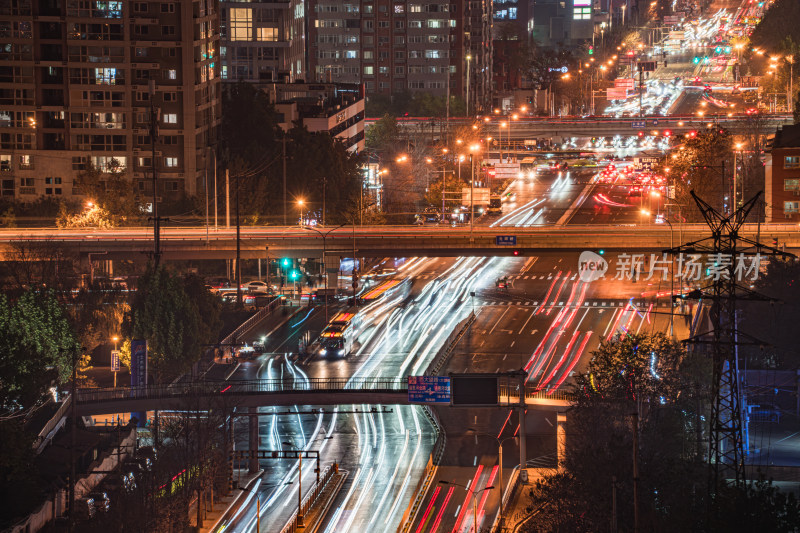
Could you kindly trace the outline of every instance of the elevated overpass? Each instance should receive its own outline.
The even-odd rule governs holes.
[[[268,379],[245,381],[222,381],[218,382],[202,381],[176,384],[94,389],[81,389],[76,392],[78,414],[83,416],[125,412],[140,412],[156,410],[202,410],[218,408],[270,406],[362,404],[387,405],[409,404],[407,380],[400,378],[333,378],[329,379],[311,378],[298,385],[291,379]],[[530,408],[565,410],[570,404],[570,399],[564,392],[547,393],[530,388],[526,390],[525,404]],[[507,386],[500,386],[498,390],[498,405],[519,405],[518,390]]]
[[[663,225],[632,225],[610,226],[588,225],[501,227],[476,226],[472,232],[468,227],[430,226],[346,226],[330,233],[325,241],[316,233],[297,226],[285,227],[243,226],[241,230],[241,254],[243,258],[284,257],[321,257],[324,247],[328,253],[348,257],[423,256],[522,256],[556,250],[579,251],[602,248],[608,251],[659,251],[681,243],[709,237],[708,228],[703,224],[684,224],[671,227]],[[146,256],[153,248],[152,228],[140,227],[106,230],[10,229],[0,230],[0,260],[14,260],[26,251],[28,257],[36,257],[34,248],[45,254],[59,249],[83,256],[106,259],[129,259]],[[236,233],[234,228],[207,231],[203,228],[162,228],[162,249],[164,259],[219,259],[236,257]],[[800,227],[790,224],[746,224],[739,235],[770,245],[777,238],[779,244],[791,248],[800,248]]]
[[[724,115],[701,118],[694,115],[678,115],[616,118],[608,117],[523,117],[513,121],[512,127],[504,129],[503,138],[509,135],[510,140],[543,137],[567,137],[624,136],[637,135],[640,130],[649,135],[656,131],[661,136],[666,129],[675,135],[701,130],[716,125],[721,126],[734,133],[752,132],[754,127],[763,134],[774,132],[778,126],[793,123],[792,114],[779,114],[759,115],[757,120],[746,114],[740,113],[730,116]],[[445,118],[421,117],[398,118],[401,134],[417,136],[422,135],[441,136],[447,131]],[[480,121],[486,133],[490,135],[497,132],[499,122],[508,120],[507,116],[491,116],[488,122]],[[451,128],[471,125],[476,120],[461,118],[451,118],[449,122]],[[367,127],[374,123],[375,119],[367,120]],[[634,123],[645,122],[644,127]]]

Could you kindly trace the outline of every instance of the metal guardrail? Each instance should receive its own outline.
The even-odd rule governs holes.
[[[324,492],[327,485],[334,476],[336,470],[329,465],[320,478],[319,483],[316,483],[312,492],[306,495],[302,502],[299,510],[303,516],[307,515],[309,510],[315,505],[319,498]],[[295,512],[287,525],[282,529],[280,533],[293,533],[305,530],[302,528],[298,529],[297,521],[298,513],[296,510]]]
[[[268,379],[244,381],[210,381],[186,382],[167,385],[150,385],[142,387],[130,387],[83,389],[77,391],[77,404],[87,404],[111,401],[122,401],[134,399],[154,399],[199,396],[205,397],[214,396],[252,394],[301,393],[318,392],[407,392],[407,379],[403,378],[310,378],[300,387],[291,377],[284,379]]]
[[[144,226],[130,226],[111,229],[88,228],[79,232],[45,227],[37,228],[0,228],[0,243],[22,239],[29,240],[44,240],[50,242],[95,241],[152,241],[152,229]],[[390,225],[356,226],[355,233],[356,238],[383,237],[390,239],[398,235],[416,235],[425,236],[447,234],[492,236],[508,233],[508,228],[477,226],[470,232],[469,227]],[[566,234],[589,230],[598,233],[613,233],[623,230],[643,234],[660,234],[669,233],[669,228],[643,225],[631,226],[603,226],[588,224],[571,224],[565,227],[551,225],[518,227],[512,228],[515,235]],[[299,238],[311,243],[315,242],[315,235],[304,232],[297,226],[248,226],[241,229],[241,239],[260,238],[267,239],[284,238]],[[165,227],[162,238],[166,240],[205,241],[205,227]],[[789,223],[760,223],[761,234],[772,232],[785,232],[798,233],[798,225]],[[235,239],[235,229],[217,229],[210,234],[212,240],[224,238]],[[710,234],[707,225],[703,223],[684,223],[683,230],[690,232],[695,231]],[[352,240],[352,232],[332,233],[328,238],[331,242]],[[757,232],[759,224],[754,222],[743,224],[740,234]]]
[[[72,396],[67,396],[58,409],[42,428],[33,442],[33,447],[38,455],[51,438],[53,432],[63,423],[68,411],[71,406]]]
[[[407,533],[413,524],[420,507],[435,476],[436,472],[444,454],[446,446],[446,434],[442,429],[442,425],[435,410],[425,404],[423,410],[434,426],[437,435],[437,439],[434,446],[430,461],[431,467],[427,469],[424,477],[418,485],[418,487],[415,491],[416,496],[410,506],[407,518],[398,528],[398,533]]]
[[[269,315],[277,308],[281,305],[281,297],[274,297],[267,305],[258,311],[239,326],[221,341],[221,345],[229,345],[234,343],[239,338],[254,328],[257,323],[264,318]]]
[[[508,510],[508,506],[515,496],[516,492],[520,485],[520,477],[519,475],[520,465],[516,465],[513,470],[507,485],[508,489],[503,491],[503,495],[498,512],[492,525],[489,530],[491,532],[502,533],[499,529],[500,523],[500,517]]]
[[[425,371],[425,375],[436,375],[448,359],[456,345],[466,332],[469,327],[475,320],[477,315],[471,310],[470,314],[463,320],[459,324],[450,334]]]

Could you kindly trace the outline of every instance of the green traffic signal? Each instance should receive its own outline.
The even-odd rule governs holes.
[[[289,276],[291,280],[295,280],[298,279],[299,275],[299,272],[295,269],[290,272]]]
[[[593,55],[594,53],[594,47],[592,46],[590,46],[588,52],[589,55]]]
[[[281,264],[283,267],[287,267],[290,265],[291,261],[291,259],[289,258],[284,258],[281,260]]]

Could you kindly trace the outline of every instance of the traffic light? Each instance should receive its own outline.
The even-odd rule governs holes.
[[[696,56],[693,58],[693,62],[695,65],[699,64],[701,60],[700,57]]]
[[[285,268],[291,265],[291,259],[289,258],[283,258],[281,261],[281,266]]]
[[[588,50],[588,54],[590,55],[594,55],[594,46],[592,45],[590,45]]]
[[[598,252],[598,254],[602,256],[605,252],[604,249],[600,249]]]
[[[519,250],[513,250],[512,254],[516,257],[516,256],[520,256],[521,254]]]
[[[779,247],[778,246],[778,238],[776,237],[775,236],[772,240],[772,246],[775,248]]]
[[[296,269],[292,269],[289,274],[289,279],[292,281],[294,281],[298,279],[299,277],[299,271]]]

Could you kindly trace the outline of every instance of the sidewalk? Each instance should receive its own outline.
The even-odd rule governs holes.
[[[241,477],[242,486],[249,490],[243,490],[239,488],[234,489],[231,494],[214,501],[213,507],[207,510],[201,527],[196,530],[200,533],[210,533],[216,531],[222,524],[224,518],[228,518],[238,507],[246,502],[248,494],[253,494],[249,491],[254,481],[263,475],[264,471],[261,470],[255,473],[245,473]],[[195,500],[189,508],[190,525],[196,526],[197,516],[197,500]],[[234,473],[234,480],[240,479],[238,475]]]
[[[558,471],[552,468],[528,468],[528,482],[518,487],[515,494],[506,511],[504,523],[504,531],[513,531],[516,526],[527,518],[531,512],[528,508],[530,501],[529,491],[537,480],[547,475],[552,475]]]

